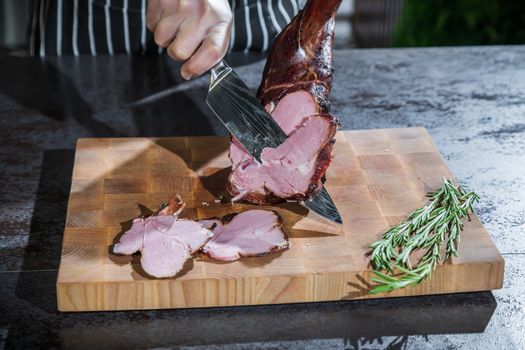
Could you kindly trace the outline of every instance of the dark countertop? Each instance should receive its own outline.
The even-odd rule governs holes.
[[[232,349],[356,349],[367,348],[454,349],[517,349],[525,347],[525,125],[525,46],[500,47],[362,50],[336,51],[332,111],[341,121],[344,129],[356,129],[416,126],[427,127],[456,177],[482,195],[477,212],[506,260],[504,289],[489,292],[383,300],[329,302],[325,303],[204,309],[95,313],[59,313],[56,308],[55,284],[76,138],[83,137],[202,135],[225,134],[226,130],[213,119],[203,103],[208,78],[181,84],[174,65],[161,58],[127,57],[92,57],[40,60],[0,56],[0,206],[0,348],[64,347],[69,348],[145,348],[158,347]],[[257,88],[263,64],[259,62],[237,68],[250,87]],[[129,107],[130,102],[167,89],[172,92],[168,96],[137,107]]]

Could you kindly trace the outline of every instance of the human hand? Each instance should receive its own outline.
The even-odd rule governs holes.
[[[188,80],[206,72],[219,62],[224,56],[228,48],[232,23],[232,13],[227,0],[149,0],[147,12],[147,28],[153,32],[156,44],[167,49],[168,55],[175,60],[185,61],[181,68],[181,74],[183,78]]]

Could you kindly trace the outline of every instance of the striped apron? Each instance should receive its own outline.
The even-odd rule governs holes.
[[[32,0],[30,6],[28,55],[35,56],[89,55],[138,54],[161,54],[165,50],[155,45],[152,34],[146,29],[146,16],[147,0]],[[234,19],[229,49],[235,51],[267,51],[274,38],[299,10],[303,5],[304,0],[230,0]]]

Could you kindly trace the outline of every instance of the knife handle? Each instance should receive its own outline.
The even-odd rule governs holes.
[[[231,67],[229,67],[227,63],[223,60],[221,60],[218,64],[211,68],[210,73],[210,86],[214,84],[214,83],[220,76],[226,72],[231,71]]]

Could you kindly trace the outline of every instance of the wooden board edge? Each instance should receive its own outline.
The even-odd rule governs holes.
[[[504,259],[500,257],[492,261],[455,265],[451,270],[449,265],[446,273],[441,264],[434,273],[432,278],[414,287],[409,287],[394,292],[368,296],[367,291],[370,285],[371,271],[359,272],[341,272],[322,275],[312,274],[289,276],[270,276],[266,278],[257,277],[222,280],[210,278],[202,280],[187,280],[165,279],[138,281],[112,282],[91,282],[81,283],[57,281],[57,309],[62,312],[145,310],[162,309],[205,308],[236,306],[305,303],[306,302],[349,301],[369,299],[375,299],[488,291],[502,288],[504,271]],[[477,273],[488,275],[483,283]],[[472,276],[472,279],[460,279],[456,276]],[[196,290],[202,291],[198,296]]]

